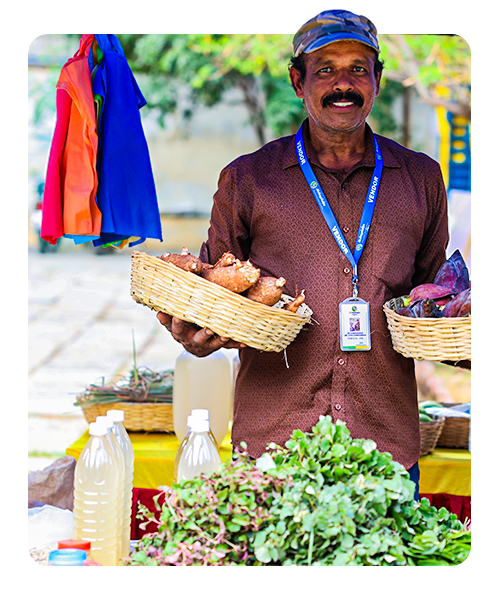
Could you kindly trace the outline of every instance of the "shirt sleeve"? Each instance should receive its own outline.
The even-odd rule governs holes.
[[[446,250],[449,240],[447,202],[447,194],[440,167],[438,163],[432,161],[434,167],[429,170],[429,176],[427,186],[427,202],[429,208],[425,231],[422,240],[415,262],[415,269],[412,281],[412,287],[425,283],[432,282],[438,270],[446,259]]]
[[[232,163],[221,172],[219,179],[217,191],[214,196],[207,241],[202,244],[200,252],[200,257],[203,262],[213,264],[226,252],[231,252],[241,260],[248,260],[251,242],[250,237],[250,220],[252,191],[246,183],[246,176],[238,176],[236,164]]]

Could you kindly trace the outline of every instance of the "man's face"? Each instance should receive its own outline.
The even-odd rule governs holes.
[[[374,72],[375,52],[363,43],[341,42],[332,43],[318,50],[304,56],[306,71],[305,79],[301,82],[299,73],[295,68],[290,68],[290,77],[297,97],[303,98],[309,116],[319,128],[326,132],[347,132],[355,130],[364,123],[372,109],[375,97],[379,94],[380,73],[377,77]]]

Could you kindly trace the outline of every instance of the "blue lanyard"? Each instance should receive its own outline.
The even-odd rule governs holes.
[[[353,255],[343,235],[331,208],[306,156],[301,125],[295,136],[295,143],[298,160],[306,180],[328,226],[340,249],[350,262],[353,268],[354,297],[357,298],[357,284],[358,280],[357,265],[365,244],[372,219],[375,205],[378,194],[383,165],[383,160],[377,140],[373,135],[375,147],[375,167],[367,193],[356,240],[355,250]]]

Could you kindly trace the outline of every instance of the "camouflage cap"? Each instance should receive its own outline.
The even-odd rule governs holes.
[[[333,42],[347,40],[354,40],[365,44],[372,48],[378,53],[380,52],[377,39],[377,31],[373,23],[365,17],[345,10],[330,10],[322,12],[304,24],[295,35],[293,39],[294,56],[296,57],[303,52],[310,53]]]

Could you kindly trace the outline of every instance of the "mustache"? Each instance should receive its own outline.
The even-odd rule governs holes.
[[[333,92],[323,98],[322,103],[323,108],[326,108],[328,104],[335,102],[352,102],[362,108],[364,101],[360,95],[353,91],[348,91],[346,92]]]

